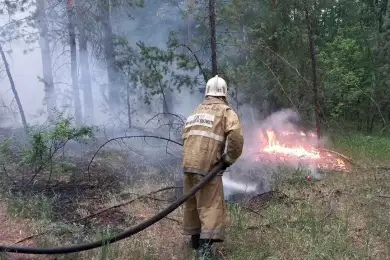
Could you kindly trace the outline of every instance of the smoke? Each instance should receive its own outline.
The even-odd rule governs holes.
[[[271,128],[271,129],[287,131],[297,131],[297,125],[296,125],[299,121],[300,119],[299,114],[294,111],[291,109],[284,109],[279,111],[272,114],[268,117],[260,124],[260,128],[263,129]]]
[[[299,120],[299,115],[290,109],[280,110],[261,121],[263,115],[256,113],[256,109],[250,105],[240,107],[238,113],[242,115],[242,122],[245,142],[243,156],[223,176],[225,195],[229,196],[235,193],[262,193],[271,190],[270,171],[274,171],[276,167],[255,162],[253,154],[259,149],[258,136],[258,130],[270,128],[287,131],[298,131],[296,124]],[[126,111],[119,116],[112,113],[108,108],[102,93],[107,93],[108,83],[106,66],[101,59],[94,58],[94,53],[90,52],[89,57],[96,124],[102,128],[104,132],[101,136],[109,137],[150,133],[167,136],[171,130],[167,128],[159,128],[159,122],[146,124],[147,121],[155,115],[164,111],[160,95],[153,97],[150,105],[144,104],[144,88],[139,85],[132,85],[131,105],[133,130],[129,130],[126,118]],[[165,48],[169,32],[183,27],[180,8],[176,7],[168,7],[158,1],[147,1],[144,8],[138,8],[130,11],[133,19],[129,19],[128,13],[120,10],[113,9],[112,22],[114,33],[123,38],[138,52],[136,42],[143,41],[146,45]],[[38,43],[29,46],[32,50],[25,54],[26,44],[21,40],[16,40],[5,47],[12,50],[12,54],[8,56],[11,70],[28,122],[32,125],[45,123],[48,116],[44,113],[46,109],[42,103],[44,96],[44,84],[39,78],[43,78],[42,67],[42,59]],[[58,100],[65,115],[73,116],[74,112],[71,91],[71,81],[69,49],[69,43],[65,40],[52,43],[53,73]],[[126,143],[135,153],[144,155],[148,158],[148,163],[158,163],[169,158],[177,159],[175,163],[180,165],[181,148],[171,144],[167,150],[166,143],[148,140],[148,145],[144,145],[146,141],[133,139]],[[172,105],[169,112],[187,117],[200,102],[203,98],[199,91],[182,88],[181,91],[174,89],[170,95]],[[8,87],[3,87],[0,91],[1,98],[12,107],[13,94]],[[8,78],[1,74],[1,86],[9,86]],[[8,118],[7,124],[16,127],[20,127],[20,120],[11,122]],[[17,19],[21,19],[26,16],[28,12],[15,14]],[[80,99],[84,108],[84,92],[80,90]],[[189,76],[195,77],[198,73],[196,68]],[[179,166],[174,170],[177,174],[181,174]],[[2,22],[8,22],[4,14]],[[174,63],[170,69],[176,72]],[[138,157],[134,156],[128,159],[133,160]],[[54,24],[61,21],[51,20]],[[6,122],[0,122],[4,127]],[[120,88],[124,86],[114,86]]]
[[[90,68],[94,111],[95,125],[98,130],[95,134],[98,140],[85,145],[74,141],[69,141],[66,147],[67,154],[79,156],[89,160],[91,151],[96,151],[104,140],[114,137],[129,135],[156,135],[176,139],[169,126],[162,127],[161,116],[148,122],[155,115],[163,112],[163,103],[159,94],[152,98],[150,104],[144,104],[145,88],[139,84],[132,84],[130,100],[132,116],[132,129],[129,129],[126,107],[121,107],[121,115],[115,114],[107,107],[107,103],[102,94],[107,95],[108,87],[107,69],[102,51],[97,54],[91,50],[97,45],[93,42],[88,45],[88,55]],[[179,8],[175,7],[168,8],[159,1],[146,1],[144,8],[130,9],[132,20],[127,10],[112,9],[112,25],[114,34],[127,41],[136,53],[140,51],[135,42],[142,41],[148,46],[154,46],[165,49],[170,30],[176,31],[184,25]],[[42,57],[39,42],[28,44],[22,39],[11,41],[3,45],[4,51],[13,50],[7,56],[13,78],[29,125],[34,126],[48,125],[46,109],[43,100],[45,96],[43,78]],[[111,143],[101,150],[118,151],[128,157],[126,161],[108,160],[104,164],[116,164],[125,163],[131,169],[137,165],[161,169],[162,176],[167,176],[167,180],[171,180],[172,175],[181,175],[180,165],[181,147],[174,144],[149,138],[145,139],[130,139]],[[72,86],[69,45],[66,21],[59,16],[50,18],[50,29],[56,29],[64,33],[57,40],[55,35],[50,40],[52,60],[52,67],[57,100],[60,112],[66,117],[74,117],[74,109],[72,97]],[[22,128],[19,112],[16,107],[8,79],[2,68],[0,76],[0,96],[6,108],[0,110],[0,128]],[[188,116],[203,98],[201,94],[196,88],[192,90],[182,87],[180,92],[174,88],[170,94],[172,106],[168,112],[178,114],[184,117]],[[35,5],[29,10],[22,12],[17,12],[14,17],[17,20],[26,18],[30,11],[35,11]],[[63,14],[65,7],[65,2],[55,10],[51,13]],[[1,15],[0,26],[9,22],[8,15]],[[80,88],[80,101],[84,111],[84,92]],[[194,78],[199,72],[196,68],[194,72],[184,72]],[[80,50],[77,42],[78,65],[80,66]],[[28,29],[38,37],[37,27]],[[136,173],[125,170],[126,177],[132,176]],[[113,174],[123,174],[122,168]],[[175,71],[175,64],[171,64],[171,70]],[[11,117],[10,109],[17,117]],[[118,165],[113,165],[112,169],[118,169]],[[82,73],[79,67],[79,79]],[[174,123],[180,123],[176,117]],[[124,86],[113,86],[118,89]],[[13,134],[18,131],[12,130]],[[158,11],[161,15],[157,16]]]
[[[291,173],[298,169],[308,173],[311,179],[320,179],[323,177],[314,162],[308,161],[302,162],[299,156],[288,158],[288,160],[278,158],[278,155],[274,155],[270,154],[269,157],[257,160],[258,156],[263,157],[265,154],[260,153],[264,146],[264,140],[261,134],[270,129],[276,133],[276,135],[283,133],[290,133],[283,137],[287,139],[287,142],[304,145],[315,148],[322,147],[328,142],[326,138],[318,140],[313,133],[304,134],[304,129],[300,127],[300,117],[298,113],[291,109],[283,109],[272,114],[260,121],[261,115],[253,112],[257,110],[248,105],[241,108],[242,115],[241,120],[243,126],[244,142],[244,148],[242,156],[237,161],[224,175],[224,186],[226,199],[236,193],[247,194],[259,194],[270,191],[272,187],[282,180],[291,177]]]
[[[131,19],[128,10],[121,8],[112,8],[112,21],[113,33],[125,40],[138,53],[137,41],[142,41],[148,46],[154,46],[164,49],[169,35],[169,31],[176,31],[183,27],[184,22],[181,15],[180,6],[170,6],[159,1],[146,1],[144,8],[134,8],[130,10]],[[20,39],[9,42],[4,46],[5,50],[12,49],[12,53],[7,56],[17,89],[29,124],[36,125],[45,123],[47,118],[46,109],[42,102],[45,95],[44,90],[42,66],[42,60],[38,42],[28,44]],[[126,110],[125,106],[119,116],[108,109],[107,103],[101,92],[106,94],[108,89],[108,82],[106,66],[102,59],[98,59],[92,51],[91,43],[88,47],[94,106],[95,124],[103,128],[124,129],[128,128]],[[57,99],[60,111],[66,116],[74,117],[74,110],[72,96],[69,49],[66,31],[63,40],[51,39],[52,57],[52,67]],[[145,122],[157,113],[163,113],[163,104],[160,95],[153,97],[150,105],[146,105],[143,98],[143,88],[138,85],[132,85],[131,108],[134,127],[145,127]],[[184,115],[189,114],[203,97],[197,90],[190,90],[183,87],[180,92],[174,88],[172,93],[167,92],[167,96],[171,97],[172,103],[169,112]],[[9,88],[8,78],[2,73],[0,80],[2,86],[7,86],[0,89],[0,94],[6,105],[13,108],[13,95]],[[63,26],[63,20],[59,17],[50,17],[50,29],[59,29],[55,27]],[[20,119],[2,119],[1,125],[21,127]],[[15,20],[23,19],[29,16],[29,11],[35,11],[35,6],[30,9],[25,12],[17,12],[14,16]],[[5,14],[0,16],[0,22],[2,26],[10,21],[8,16]],[[65,2],[64,5],[59,5],[53,10],[60,14],[65,11]],[[80,100],[85,107],[82,88],[80,91]],[[32,27],[28,29],[37,35],[37,29]],[[198,74],[196,69],[190,76],[194,77]],[[31,49],[27,54],[25,49]],[[120,88],[124,86],[114,86]],[[173,63],[172,70],[175,66]]]

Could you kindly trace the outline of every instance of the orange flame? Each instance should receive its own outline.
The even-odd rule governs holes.
[[[264,144],[260,149],[261,154],[257,159],[264,156],[271,157],[285,161],[297,161],[297,160],[305,162],[309,164],[315,165],[319,168],[336,169],[344,171],[348,171],[347,168],[346,163],[341,159],[328,152],[324,152],[314,147],[313,143],[317,142],[315,133],[293,132],[281,132],[279,137],[272,129],[265,130],[266,135],[260,130],[260,141]]]
[[[279,153],[287,155],[292,155],[298,157],[320,158],[320,154],[319,153],[316,149],[312,148],[308,151],[302,146],[288,147],[288,146],[284,144],[279,144],[281,143],[277,140],[275,132],[271,130],[267,130],[266,132],[268,137],[268,144],[264,149],[263,151],[269,153]]]

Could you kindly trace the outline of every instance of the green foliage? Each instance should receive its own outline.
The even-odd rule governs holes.
[[[336,118],[347,113],[359,112],[361,107],[355,105],[360,102],[367,101],[370,93],[372,70],[369,63],[369,55],[363,46],[362,46],[354,39],[337,36],[332,42],[328,43],[319,55],[319,60],[322,67],[326,72],[324,78],[324,90],[326,94],[325,98],[328,111]]]
[[[389,48],[388,40],[390,19],[386,1],[362,1],[358,2],[348,1],[305,1],[297,0],[284,2],[276,1],[218,1],[218,17],[219,21],[218,50],[219,73],[229,80],[230,89],[237,88],[244,101],[256,106],[261,110],[275,110],[285,107],[296,106],[305,121],[313,121],[313,103],[311,54],[309,50],[306,9],[309,13],[309,23],[313,29],[317,59],[317,70],[320,104],[320,112],[323,116],[323,120],[343,120],[355,123],[355,127],[361,131],[364,123],[368,131],[372,131],[380,123],[384,127],[390,115],[389,80],[388,72]],[[201,35],[193,45],[208,48],[207,31],[196,30]],[[198,22],[207,28],[207,20],[195,16]],[[199,4],[198,14],[205,14]],[[209,64],[208,57],[201,63]],[[204,36],[205,42],[198,42]],[[204,70],[209,70],[207,65]]]
[[[132,48],[126,39],[118,37],[116,39],[116,65],[121,69],[121,74],[128,83],[127,89],[120,89],[121,96],[127,98],[129,94],[136,94],[134,86],[141,86],[145,89],[144,102],[150,105],[152,97],[158,96],[162,98],[164,103],[164,112],[166,107],[166,103],[170,103],[168,96],[176,88],[179,92],[183,87],[192,88],[198,84],[198,78],[187,74],[192,72],[198,65],[194,60],[195,57],[176,52],[180,45],[176,38],[176,34],[171,31],[167,44],[167,48],[163,49],[153,46],[147,46],[143,41],[137,42],[137,49]],[[129,102],[126,99],[125,103]]]
[[[3,165],[10,159],[10,156],[12,156],[12,153],[10,148],[10,144],[12,140],[12,138],[10,137],[3,140],[0,143],[0,164]]]
[[[70,126],[70,121],[65,119],[60,121],[56,123],[53,129],[49,131],[39,131],[31,134],[30,139],[30,144],[28,148],[24,150],[24,154],[22,163],[27,164],[32,166],[36,166],[41,167],[47,163],[51,162],[55,153],[65,146],[68,141],[73,140],[77,141],[86,138],[92,138],[92,128],[87,126],[75,128]]]
[[[137,73],[139,82],[145,87],[152,96],[160,94],[164,95],[167,91],[172,91],[175,86],[179,92],[183,86],[190,87],[190,88],[197,85],[197,79],[192,77],[187,74],[180,73],[180,71],[190,71],[196,68],[196,63],[186,55],[176,53],[175,50],[178,47],[177,42],[174,38],[174,34],[171,34],[168,44],[168,50],[163,50],[156,47],[148,47],[142,42],[138,42],[137,45],[140,50],[140,61],[141,65]],[[148,103],[150,100],[144,100]]]

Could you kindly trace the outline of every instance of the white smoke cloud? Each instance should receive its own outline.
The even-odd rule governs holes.
[[[260,127],[263,129],[271,128],[271,129],[287,131],[296,131],[297,129],[296,122],[297,124],[300,119],[299,114],[294,111],[295,110],[289,109],[283,109],[279,111],[272,114],[263,121],[261,122]]]
[[[147,45],[165,48],[170,30],[175,30],[183,23],[179,8],[174,6],[168,6],[157,1],[147,1],[144,8],[135,8],[130,12],[134,19],[129,19],[128,12],[123,12],[113,9],[112,22],[114,32],[127,39],[130,45],[136,48],[136,42],[143,41]],[[44,84],[38,79],[43,77],[41,55],[38,42],[29,47],[23,40],[15,40],[5,46],[4,49],[12,49],[12,54],[7,56],[13,78],[29,123],[33,125],[44,123],[46,119],[45,108],[42,103],[44,96]],[[71,90],[70,60],[67,40],[52,42],[53,72],[58,101],[69,114],[73,114],[73,103],[71,99]],[[107,77],[104,63],[89,55],[95,116],[98,125],[114,128],[126,128],[125,124],[126,120],[122,118],[119,121],[108,116],[107,111],[103,111],[104,100],[101,94],[102,86],[107,85]],[[175,90],[172,95],[174,103],[172,112],[187,116],[203,98],[197,90],[192,93],[183,87],[180,93]],[[139,99],[139,95],[133,95],[132,100],[132,108],[135,112],[134,121],[141,127],[149,118],[158,113],[162,112],[162,104],[159,97],[155,97],[152,101],[152,105],[147,110],[143,101]],[[13,97],[8,79],[3,72],[0,82],[3,87],[0,90],[0,94],[6,104],[11,104]],[[28,16],[29,12],[17,12],[14,19],[21,19]],[[8,15],[1,15],[0,20],[0,26],[9,22]],[[6,122],[18,127],[22,126],[20,120],[16,122]],[[24,54],[25,48],[33,48],[33,51]],[[83,107],[83,91],[80,89],[80,97]],[[196,75],[198,71],[194,71],[192,76]],[[31,27],[32,32],[37,30]]]

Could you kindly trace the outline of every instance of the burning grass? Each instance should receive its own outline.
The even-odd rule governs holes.
[[[283,163],[292,165],[297,164],[301,164],[322,169],[326,169],[337,170],[346,172],[350,171],[350,167],[348,167],[348,163],[345,156],[340,156],[340,154],[321,147],[322,146],[315,133],[311,132],[306,133],[302,131],[279,131],[269,128],[264,131],[259,129],[259,149],[256,160],[264,160],[272,162],[276,160]]]

